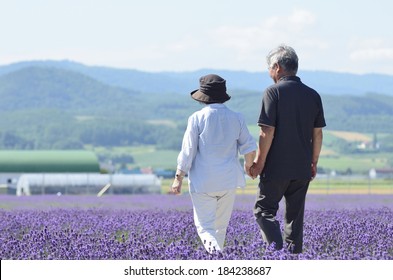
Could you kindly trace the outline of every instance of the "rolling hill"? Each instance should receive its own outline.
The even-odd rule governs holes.
[[[102,145],[106,146],[148,144],[158,145],[169,148],[178,149],[188,116],[202,106],[191,99],[188,93],[199,85],[196,77],[203,72],[183,73],[143,73],[136,71],[83,66],[72,62],[50,62],[32,63],[27,62],[0,68],[0,109],[2,113],[0,120],[0,148],[79,148],[85,145]],[[377,93],[339,95],[335,94],[321,94],[324,105],[328,129],[356,131],[370,133],[391,133],[393,129],[393,95]],[[248,124],[255,124],[259,113],[262,91],[249,89],[252,81],[264,75],[260,74],[227,72],[229,78],[231,73],[237,77],[248,76],[244,80],[228,79],[228,86],[232,84],[230,91],[232,97],[227,106],[244,114]],[[188,88],[186,94],[173,90],[177,88]]]
[[[124,69],[96,66],[87,66],[76,62],[68,61],[29,61],[0,66],[0,76],[22,69],[31,67],[50,68],[54,68],[76,72],[94,79],[108,85],[129,89],[142,92],[154,93],[158,92],[163,93],[188,93],[193,89],[198,87],[198,80],[200,76],[211,73],[215,73],[225,77],[229,90],[242,90],[262,92],[264,88],[272,83],[267,73],[261,72],[232,71],[216,69],[202,69],[197,71],[185,72],[146,72],[130,69]],[[335,95],[362,95],[366,93],[378,93],[393,96],[393,76],[378,74],[368,74],[360,75],[354,74],[323,71],[304,71],[300,69],[299,74],[302,80],[322,94]]]

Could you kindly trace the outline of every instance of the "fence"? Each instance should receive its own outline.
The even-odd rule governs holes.
[[[318,175],[317,177],[310,185],[309,191],[314,193],[329,194],[336,193],[359,194],[393,194],[393,178],[371,178],[370,176],[362,175],[341,175],[337,176],[325,175]]]
[[[347,194],[393,194],[393,178],[370,178],[369,176],[363,175],[323,175],[318,174],[318,175],[310,184],[308,193],[323,194],[340,194],[338,193]],[[239,189],[238,194],[256,194],[258,186],[259,179],[253,180],[247,177],[247,185],[245,189]]]

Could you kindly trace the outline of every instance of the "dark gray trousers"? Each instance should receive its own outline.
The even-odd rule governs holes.
[[[259,185],[259,191],[254,208],[254,213],[257,222],[261,229],[263,239],[269,244],[274,243],[275,248],[279,250],[283,248],[283,239],[289,250],[294,253],[301,253],[303,248],[303,226],[305,199],[310,180],[269,180],[261,178]],[[285,200],[284,231],[282,236],[279,222],[275,219],[279,207],[279,203],[284,196]]]

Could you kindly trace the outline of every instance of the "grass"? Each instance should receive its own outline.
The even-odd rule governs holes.
[[[153,145],[140,145],[142,146],[119,147],[107,148],[103,147],[99,147],[89,148],[94,150],[95,153],[99,154],[116,156],[117,155],[122,155],[127,154],[131,155],[134,159],[134,163],[128,164],[128,167],[133,168],[141,167],[142,168],[146,167],[168,169],[176,169],[177,162],[177,158],[179,151],[169,150],[162,150],[158,149]]]
[[[152,151],[144,154],[140,153],[134,154],[133,156],[135,160],[136,164],[133,165],[136,167],[148,167],[157,168],[172,169],[176,169],[177,163],[177,158],[179,151],[167,150],[154,150]]]
[[[342,131],[329,131],[327,132],[339,138],[341,138],[349,142],[368,142],[372,141],[372,135],[365,134],[356,132]]]
[[[333,177],[317,178],[310,186],[310,191],[314,193],[341,193],[366,194],[364,193],[373,194],[393,194],[393,179],[372,179],[358,178],[349,176],[347,177]]]
[[[363,155],[360,154],[356,155],[349,155],[327,156],[321,156],[319,160],[318,167],[321,168],[332,170],[342,171],[346,171],[350,169],[354,173],[368,173],[369,170],[373,168],[382,168],[386,167],[387,163],[387,158],[382,154],[371,154]]]

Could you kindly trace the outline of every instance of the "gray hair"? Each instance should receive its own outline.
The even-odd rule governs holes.
[[[284,70],[290,74],[296,74],[298,69],[298,57],[295,51],[292,47],[283,44],[281,45],[271,51],[270,52],[267,57],[267,62],[269,67],[271,67],[276,63],[280,65]]]

